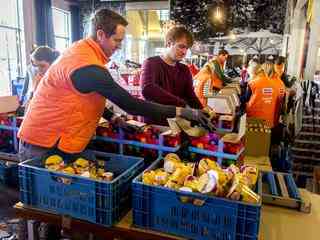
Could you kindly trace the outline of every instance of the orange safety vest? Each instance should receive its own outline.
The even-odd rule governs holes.
[[[252,95],[248,103],[246,109],[248,117],[252,117],[266,120],[271,128],[275,125],[275,118],[277,109],[279,109],[277,106],[279,102],[280,92],[278,89],[278,84],[273,81],[267,77],[264,73],[257,75],[256,78],[249,82],[250,89],[252,90]]]
[[[214,89],[219,90],[223,88],[223,84],[221,79],[219,78],[218,77],[214,70],[214,67],[211,66],[212,62],[211,64],[207,63],[207,65],[210,69],[210,72],[206,67],[205,70],[201,70],[195,77],[196,84],[195,88],[195,92],[202,105],[205,106],[207,105],[207,99],[204,95],[204,88],[209,80],[210,82],[209,87],[211,88],[210,91]],[[220,67],[223,68],[223,67],[219,62]]]
[[[50,148],[57,144],[57,147],[61,150],[68,153],[77,153],[84,150],[94,133],[99,120],[103,113],[106,101],[104,97],[95,92],[84,94],[76,90],[73,85],[70,77],[73,72],[78,69],[85,66],[94,65],[104,67],[108,59],[98,44],[93,39],[89,38],[75,43],[68,49],[52,64],[43,78],[40,82],[23,121],[17,136],[27,143],[44,147]]]

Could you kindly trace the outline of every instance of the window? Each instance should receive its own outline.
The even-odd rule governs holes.
[[[13,81],[16,81],[20,77],[24,75],[25,61],[24,39],[23,20],[22,0],[8,0],[1,2],[0,15],[0,96],[11,95],[11,92]]]
[[[56,8],[52,7],[53,19],[53,23],[54,29],[55,41],[56,49],[61,52],[63,52],[66,48],[70,46],[71,41],[71,37],[70,22],[70,12],[66,11]]]

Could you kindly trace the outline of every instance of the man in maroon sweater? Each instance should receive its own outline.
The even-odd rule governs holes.
[[[169,30],[165,38],[166,50],[163,55],[147,58],[143,64],[141,77],[142,83],[142,93],[145,99],[151,101],[162,104],[183,107],[189,106],[192,108],[201,109],[202,105],[195,94],[193,87],[193,83],[192,76],[188,67],[180,62],[186,55],[187,51],[193,44],[193,38],[190,32],[183,27],[174,27]],[[156,124],[167,125],[167,122],[163,121],[159,122],[154,122],[147,120],[147,122]]]

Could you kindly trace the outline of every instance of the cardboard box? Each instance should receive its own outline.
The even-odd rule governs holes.
[[[18,109],[19,105],[19,101],[18,96],[3,96],[1,97],[0,98],[0,114],[4,114],[13,113]]]
[[[208,98],[208,106],[212,109],[218,114],[229,115],[235,115],[235,107],[233,104],[232,96],[228,95],[216,95],[216,96]]]
[[[249,118],[247,119],[246,140],[246,148],[245,152],[247,156],[269,156],[271,137],[271,130],[270,128],[265,121],[260,119]]]

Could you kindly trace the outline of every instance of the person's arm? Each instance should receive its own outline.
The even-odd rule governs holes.
[[[112,78],[107,69],[97,66],[92,65],[78,69],[71,75],[71,79],[75,88],[82,93],[87,93],[96,92],[100,94],[108,99],[125,111],[132,115],[139,115],[147,117],[153,119],[157,121],[162,120],[167,118],[171,118],[176,116],[176,108],[173,106],[167,106],[154,103],[135,98],[129,94],[126,90],[119,86]]]
[[[187,104],[191,107],[197,109],[202,109],[203,107],[201,103],[195,93],[193,85],[193,81],[192,76],[189,70],[187,69],[185,70],[188,70],[186,74],[187,78],[186,80],[185,78],[186,83],[185,88],[185,99],[187,100]]]
[[[141,77],[142,87],[142,93],[145,99],[162,104],[169,105],[184,107],[187,103],[182,99],[161,88],[157,82],[160,80],[161,81],[159,72],[160,70],[158,65],[153,61],[149,59],[144,62],[142,69]]]
[[[223,85],[227,85],[225,84],[230,83],[232,82],[232,79],[226,76],[225,75],[222,68],[218,62],[216,61],[214,61],[213,66],[214,66],[214,70],[218,77],[223,83]]]

